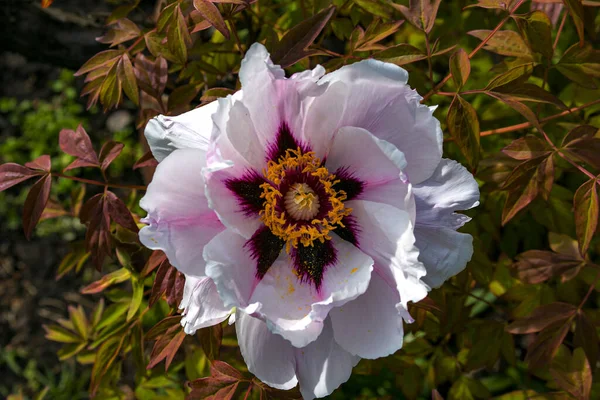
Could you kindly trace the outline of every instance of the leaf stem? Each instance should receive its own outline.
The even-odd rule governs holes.
[[[593,283],[591,284],[589,289],[585,296],[581,302],[578,307],[578,311],[579,309],[580,311],[589,298],[599,280],[600,280],[600,272],[599,272],[596,277]]]
[[[483,48],[492,37],[497,33],[513,14],[526,0],[519,0],[512,8],[509,12],[495,28],[488,35],[478,46],[469,53],[468,58],[470,59]],[[449,73],[439,84],[435,85],[433,89],[424,96],[421,102],[424,102],[439,91],[448,80],[452,77],[452,73]]]
[[[496,134],[507,133],[529,128],[533,126],[531,122],[522,123],[506,127],[484,131],[480,133],[480,136],[487,136]],[[598,99],[580,106],[569,109],[557,114],[544,118],[539,121],[541,124],[561,117],[581,110],[586,108],[600,103],[600,99]]]
[[[55,177],[63,178],[84,183],[105,187],[105,188],[109,187],[125,189],[138,190],[146,190],[147,188],[146,186],[138,185],[119,184],[113,183],[103,182],[82,178],[71,176],[66,175],[61,173],[52,172],[51,175]]]
[[[562,19],[557,32],[555,40],[553,44],[553,51],[556,49],[559,39],[566,21],[568,14],[567,10],[564,10],[563,18]]]

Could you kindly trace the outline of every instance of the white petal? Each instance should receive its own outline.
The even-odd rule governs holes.
[[[188,334],[194,334],[196,330],[215,325],[225,320],[229,315],[231,310],[225,307],[219,296],[215,285],[211,279],[207,277],[198,278],[190,276],[186,276],[184,291],[180,308],[184,309],[181,322],[185,332]]]
[[[395,286],[400,294],[400,301],[398,305],[406,309],[408,301],[415,302],[422,300],[427,294],[428,287],[420,280],[427,273],[422,263],[418,261],[419,250],[414,245],[415,241],[410,216],[407,212],[386,204],[358,200],[345,203],[353,209],[352,215],[356,218],[360,231],[358,235],[358,247],[375,260],[375,271],[391,286]]]
[[[161,115],[150,120],[146,126],[145,131],[145,135],[151,150],[155,158],[160,162],[174,150],[181,148],[194,148],[203,150],[207,150],[213,126],[213,122],[211,117],[217,110],[218,104],[216,101],[178,116],[167,116]]]
[[[292,389],[298,382],[296,375],[294,349],[291,344],[280,336],[271,333],[264,322],[243,312],[238,312],[236,319],[236,331],[241,352],[249,371],[269,386],[284,390]]]
[[[376,136],[393,144],[404,153],[408,164],[405,171],[413,184],[421,182],[431,176],[441,158],[442,152],[442,134],[438,120],[432,116],[433,111],[429,107],[420,104],[421,97],[406,84],[408,76],[406,71],[395,65],[370,59],[344,67],[323,77],[319,83],[329,83],[329,90],[334,90],[336,82],[344,82],[348,89],[341,97],[342,91],[335,89],[339,95],[328,96],[327,92],[313,101],[307,113],[307,119],[313,111],[317,112],[339,102],[344,104],[342,116],[333,114],[329,117],[338,120],[334,127],[352,126],[364,128]],[[329,128],[332,124],[328,121],[323,126]],[[338,109],[340,105],[336,105],[334,109]],[[324,135],[332,135],[329,131]]]
[[[414,186],[414,192],[417,210],[417,225],[445,226],[456,230],[467,222],[469,218],[461,214],[454,213],[454,211],[467,210],[479,205],[479,186],[469,171],[454,160],[443,159],[429,179],[419,184]]]
[[[159,164],[145,195],[140,202],[140,207],[148,212],[145,222],[149,225],[141,229],[139,236],[142,243],[149,248],[164,250],[172,264],[187,275],[200,276],[204,275],[204,262],[202,256],[203,246],[224,228],[213,211],[209,208],[204,192],[204,182],[201,171],[205,164],[205,154],[204,150],[188,149],[181,149],[173,152]]]
[[[433,227],[418,225],[415,228],[416,245],[420,250],[419,259],[425,266],[428,274],[422,280],[431,287],[439,287],[449,278],[461,272],[471,258],[473,253],[473,240],[471,235],[457,232],[455,230],[445,227]]]
[[[219,294],[224,303],[227,308],[235,307],[239,307],[243,308],[249,305],[249,300],[257,283],[255,272],[254,262],[245,248],[246,239],[231,230],[227,229],[218,235],[204,247],[204,252],[203,256],[206,261],[206,275],[212,279],[216,285]]]
[[[363,358],[374,359],[392,354],[402,347],[403,341],[403,320],[396,307],[400,299],[395,287],[391,287],[376,273],[372,273],[369,287],[363,295],[339,308],[334,308],[330,313],[334,331],[335,340],[347,351]]]
[[[473,251],[472,236],[454,231],[459,228],[471,219],[463,214],[454,213],[455,211],[471,209],[479,204],[479,193],[478,184],[470,173],[456,161],[443,159],[432,176],[427,180],[414,187],[414,191],[417,210],[417,217],[415,229],[416,244],[420,251],[419,260],[424,263],[427,270],[427,275],[423,280],[432,287],[438,287],[446,280],[462,271],[472,256]]]
[[[295,349],[297,375],[302,396],[306,400],[328,396],[343,383],[347,381],[351,375],[352,369],[358,362],[360,358],[349,353],[342,348],[333,338],[333,331],[329,318],[325,323],[323,331],[316,341],[303,348]]]

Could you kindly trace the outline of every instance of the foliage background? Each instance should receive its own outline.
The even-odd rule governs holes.
[[[329,397],[336,399],[453,399],[600,398],[598,326],[600,321],[598,289],[600,244],[597,236],[600,159],[600,52],[598,44],[600,2],[575,0],[470,0],[448,1],[324,0],[165,0],[151,1],[104,0],[96,13],[60,0],[36,2],[9,2],[0,6],[15,25],[9,48],[33,60],[81,69],[53,71],[44,79],[30,70],[34,88],[26,94],[4,88],[0,102],[0,203],[1,305],[0,396],[16,399],[96,398],[101,399],[298,398],[298,392],[279,392],[263,386],[246,372],[230,325],[204,329],[186,337],[177,322],[183,279],[161,254],[144,249],[136,238],[141,212],[137,205],[155,165],[141,134],[148,119],[160,113],[175,115],[233,92],[238,87],[237,74],[243,53],[256,41],[264,42],[275,60],[292,73],[321,64],[329,71],[370,56],[408,69],[410,85],[425,97],[423,103],[440,105],[435,112],[445,132],[444,154],[467,165],[481,184],[481,206],[467,213],[474,218],[464,229],[475,237],[475,254],[467,269],[411,309],[416,322],[407,326],[405,345],[397,354],[377,361],[361,360],[350,380]],[[61,49],[64,34],[38,38],[48,45],[35,51],[17,32],[30,15],[53,20],[45,29],[72,29],[87,40],[93,30],[103,30],[96,42],[68,41]]]

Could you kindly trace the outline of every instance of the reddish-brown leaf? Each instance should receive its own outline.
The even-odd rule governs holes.
[[[59,217],[64,216],[69,214],[62,206],[61,204],[57,202],[50,198],[44,209],[40,218],[40,222],[45,220]]]
[[[81,290],[81,294],[92,294],[99,293],[103,291],[107,288],[115,284],[123,282],[127,280],[131,277],[131,272],[125,268],[120,269],[105,275],[100,279],[88,285]]]
[[[147,151],[139,160],[137,160],[133,167],[134,170],[139,168],[150,167],[156,167],[158,164],[151,151]]]
[[[449,132],[472,168],[476,168],[480,158],[480,132],[479,121],[475,109],[459,95],[455,95],[447,115],[447,124]]]
[[[175,326],[180,325],[181,319],[181,315],[176,315],[167,317],[162,320],[155,325],[147,332],[145,336],[145,340],[152,340],[156,339],[161,336]]]
[[[162,264],[166,260],[166,256],[164,252],[160,250],[154,250],[148,259],[143,269],[140,273],[141,276],[144,277],[148,275]]]
[[[556,302],[550,304],[541,306],[535,309],[533,313],[529,316],[515,321],[506,327],[506,331],[513,334],[521,334],[536,333],[557,322],[563,322],[575,315],[577,311],[577,307],[567,303]]]
[[[577,139],[570,140],[565,147],[565,149],[569,154],[582,161],[590,165],[600,171],[600,138],[596,137],[589,137],[589,131],[588,134]]]
[[[133,232],[138,232],[139,230],[131,213],[127,207],[122,200],[117,197],[113,192],[107,190],[106,195],[106,200],[107,204],[108,212],[110,216],[116,223],[129,230]]]
[[[110,28],[106,34],[100,37],[96,38],[97,41],[102,43],[109,44],[113,47],[117,45],[125,42],[131,40],[140,36],[141,32],[137,25],[133,22],[125,17],[121,19],[117,20],[110,23]]]
[[[464,49],[460,49],[452,54],[449,61],[450,69],[454,81],[457,88],[461,88],[467,81],[471,71],[470,62],[467,54]]]
[[[117,62],[120,57],[124,52],[121,50],[107,50],[97,54],[85,63],[74,75],[79,76],[103,67],[107,67],[110,68],[113,64]]]
[[[78,158],[72,164],[65,169],[65,171],[73,168],[90,166],[91,167],[98,167],[99,165],[98,159],[88,135],[82,125],[79,125],[76,130],[62,129],[59,135],[59,146],[64,152]]]
[[[596,179],[591,179],[579,187],[574,196],[574,208],[576,229],[579,245],[582,254],[586,253],[597,229],[598,224],[599,212],[598,185]]]
[[[564,4],[568,9],[569,13],[571,16],[576,27],[580,40],[579,46],[583,46],[585,39],[584,35],[585,19],[584,10],[582,0],[563,0]]]
[[[212,361],[218,358],[219,356],[223,333],[223,329],[220,323],[209,327],[201,329],[196,333],[199,339],[203,350],[207,358]]]
[[[48,174],[46,174],[33,185],[24,203],[23,218],[23,225],[26,238],[29,239],[42,214],[45,207],[49,199],[52,182],[52,177]]]
[[[577,347],[581,347],[585,352],[587,358],[591,365],[596,365],[600,352],[600,342],[596,328],[587,316],[583,310],[579,310],[576,319],[576,326],[574,338],[574,345]]]
[[[392,6],[399,10],[412,25],[421,30],[428,33],[432,30],[441,0],[409,0],[409,7],[404,6],[391,3]]]
[[[174,325],[163,333],[162,335],[158,336],[151,353],[149,363],[146,369],[151,369],[163,360],[165,360],[165,371],[167,371],[186,335],[181,325]]]
[[[568,132],[568,133],[563,139],[561,146],[567,147],[572,143],[570,142],[583,141],[588,140],[594,138],[599,129],[593,126],[589,125],[579,125]]]
[[[570,328],[569,319],[565,320],[560,320],[546,327],[538,334],[536,338],[528,348],[525,360],[528,364],[528,366],[531,371],[535,371],[548,365],[556,353],[560,345],[564,340]]]
[[[592,387],[592,370],[584,352],[581,348],[576,348],[568,359],[563,354],[560,359],[556,359],[551,363],[550,373],[559,387],[570,394],[574,398],[578,400],[591,400],[590,396]]]
[[[155,278],[151,292],[151,296],[148,304],[151,306],[164,295],[168,303],[171,307],[176,307],[181,303],[185,281],[185,276],[181,273],[166,260],[164,260],[159,267],[157,272]]]
[[[50,172],[51,168],[51,159],[49,155],[43,155],[36,158],[36,159],[25,164],[25,167],[46,172]]]
[[[157,98],[162,95],[166,86],[168,78],[167,62],[163,57],[159,56],[153,61],[146,57],[142,54],[138,53],[134,61],[134,72],[135,74],[141,89],[155,98]]]
[[[527,160],[548,155],[552,150],[546,142],[533,135],[528,135],[515,140],[502,150],[502,152],[512,158],[519,160]]]
[[[194,6],[199,13],[216,29],[228,39],[230,38],[230,33],[225,22],[218,9],[211,1],[207,0],[194,0]]]
[[[92,197],[85,202],[81,208],[80,215],[81,222],[87,225],[86,238],[86,248],[91,254],[92,260],[99,271],[105,258],[110,252],[111,247],[110,228],[110,217],[105,196],[101,193]]]
[[[55,0],[41,0],[41,4],[42,8],[46,8],[50,7],[50,6],[53,2]]]
[[[271,57],[274,63],[281,65],[283,67],[289,66],[312,54],[307,48],[311,45],[330,19],[335,9],[334,7],[329,7],[301,22],[286,32],[277,45],[271,51]]]
[[[100,151],[99,157],[99,161],[102,170],[106,170],[115,158],[119,156],[119,155],[123,149],[124,145],[121,143],[112,140],[105,143],[102,147]]]
[[[581,258],[575,258],[571,255],[556,253],[548,251],[536,250],[531,250],[517,255],[517,262],[513,265],[517,271],[518,278],[525,283],[534,284],[543,282],[555,276],[565,274],[570,275],[571,271],[580,269],[585,264]]]
[[[40,175],[37,171],[33,171],[32,169],[13,163],[8,163],[0,165],[0,192],[5,190],[17,184],[36,176]]]

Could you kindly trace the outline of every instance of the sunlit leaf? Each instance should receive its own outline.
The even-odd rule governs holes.
[[[448,129],[463,154],[472,168],[476,167],[479,161],[480,153],[479,121],[476,112],[472,106],[460,96],[456,95],[450,106],[447,117],[447,123]]]
[[[455,83],[458,88],[462,87],[467,81],[471,70],[470,63],[467,53],[461,48],[450,57],[450,70],[452,74],[452,77]]]
[[[599,210],[598,187],[597,179],[591,179],[579,187],[575,194],[573,201],[574,207],[576,231],[580,247],[582,254],[586,254],[592,239],[597,229],[599,216]]]

